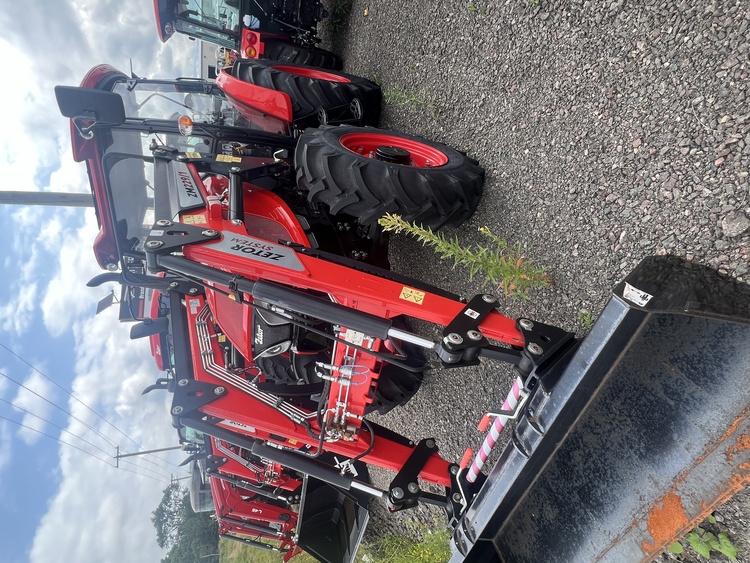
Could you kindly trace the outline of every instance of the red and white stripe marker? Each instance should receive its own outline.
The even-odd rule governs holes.
[[[486,462],[492,450],[495,446],[501,433],[510,417],[505,415],[499,415],[494,418],[491,428],[470,467],[466,477],[467,481],[471,483],[475,482],[482,468]],[[511,411],[515,410],[520,400],[522,394],[523,382],[519,376],[514,381],[509,393],[502,406],[502,410],[507,411]],[[479,426],[480,430],[485,430],[489,422],[489,415],[486,414]]]

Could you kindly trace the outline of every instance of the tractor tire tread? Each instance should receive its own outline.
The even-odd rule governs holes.
[[[445,226],[459,226],[471,216],[477,207],[483,191],[484,171],[474,160],[453,149],[439,143],[432,143],[418,137],[387,131],[372,132],[401,136],[437,147],[450,159],[446,165],[429,168],[393,164],[359,155],[343,147],[339,141],[342,136],[353,131],[368,131],[360,128],[341,126],[306,130],[300,138],[295,156],[298,188],[306,190],[310,202],[326,204],[333,214],[344,213],[356,217],[363,226],[372,226],[386,213],[400,214],[403,219],[435,230]]]
[[[264,59],[286,63],[317,67],[325,69],[340,70],[343,68],[343,61],[338,55],[329,51],[315,47],[311,48],[298,45],[284,41],[272,40],[267,40],[265,44]]]
[[[274,68],[275,61],[263,61],[248,60],[239,62],[236,73],[240,80],[265,88],[286,93],[291,100],[293,119],[308,118],[317,114],[320,109],[328,110],[350,104],[355,98],[359,99],[362,110],[362,125],[377,125],[380,118],[382,102],[382,91],[378,85],[364,78],[324,69],[318,70],[346,77],[350,82],[339,82],[313,78],[282,71]]]

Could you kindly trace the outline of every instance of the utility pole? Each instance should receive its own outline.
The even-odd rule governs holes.
[[[0,190],[0,204],[27,205],[36,205],[66,207],[94,207],[93,195],[89,193],[39,192],[41,191],[12,191]]]
[[[116,459],[116,468],[119,468],[119,460],[122,458],[142,455],[161,452],[174,450],[178,449],[182,449],[181,445],[169,447],[155,449],[132,453],[122,454],[119,453],[119,444],[116,448],[116,456],[113,457]]]

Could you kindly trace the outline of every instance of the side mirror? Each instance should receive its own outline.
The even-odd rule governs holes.
[[[58,105],[63,116],[71,118],[81,134],[86,138],[91,138],[92,134],[91,129],[97,126],[111,126],[123,124],[126,119],[124,104],[122,98],[117,94],[101,90],[66,86],[55,86],[55,93]]]

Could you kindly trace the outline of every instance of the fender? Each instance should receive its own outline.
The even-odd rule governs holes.
[[[277,122],[283,122],[287,129],[292,121],[292,101],[286,93],[265,88],[242,81],[232,75],[231,69],[223,68],[217,78],[217,84],[244,117],[260,126],[266,131],[275,132],[287,132],[278,130],[281,125]]]

